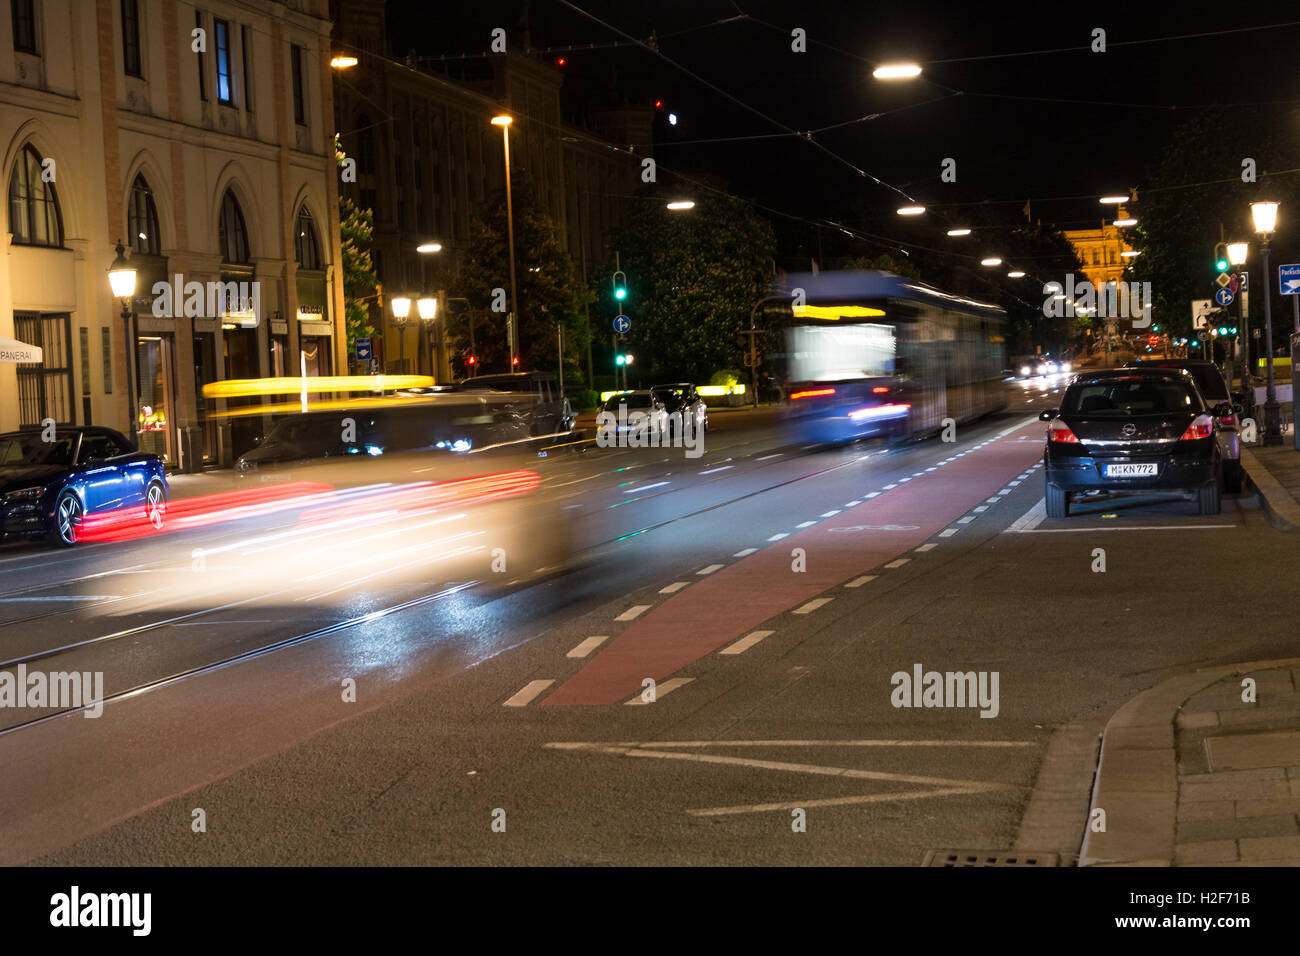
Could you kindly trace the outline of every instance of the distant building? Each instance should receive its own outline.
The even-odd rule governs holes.
[[[509,130],[511,159],[516,183],[521,172],[530,176],[584,278],[603,259],[610,230],[625,220],[653,128],[654,108],[626,105],[585,108],[586,128],[566,122],[561,99],[562,73],[556,65],[527,53],[526,40],[510,38],[512,52],[456,63],[456,78],[419,63],[403,63],[390,58],[383,0],[331,0],[336,47],[359,58],[357,67],[337,72],[335,90],[337,126],[344,151],[358,163],[357,183],[343,183],[343,194],[375,213],[374,257],[377,275],[388,299],[393,292],[434,293],[458,272],[464,260],[473,219],[482,213],[489,195],[505,187],[502,131],[489,120],[504,111],[514,118]],[[372,308],[372,320],[389,345],[383,362],[387,371],[433,371],[441,381],[459,372],[435,346],[437,337],[419,334],[419,318],[411,318],[399,334],[391,309]],[[441,252],[421,254],[418,245],[440,243]],[[484,317],[504,331],[503,319]],[[631,144],[642,145],[634,154],[626,149]]]
[[[218,379],[297,374],[303,352],[311,375],[344,370],[333,111],[326,0],[96,0],[10,0],[11,16],[0,17],[0,171],[8,188],[7,239],[0,261],[0,334],[42,347],[42,364],[0,364],[0,430],[54,419],[57,423],[104,424],[128,433],[127,359],[137,398],[139,444],[187,468],[229,460],[250,443],[258,424],[222,424],[202,398],[202,386]],[[259,310],[223,297],[188,311],[177,301],[167,315],[155,315],[154,283],[257,282]],[[137,270],[133,350],[106,276],[120,238]]]
[[[1063,235],[1070,241],[1083,265],[1088,280],[1095,288],[1101,288],[1111,281],[1123,280],[1123,272],[1129,261],[1122,253],[1133,250],[1125,240],[1125,229],[1100,220],[1096,229],[1063,230]],[[1117,207],[1115,218],[1121,219],[1128,215],[1122,205]]]

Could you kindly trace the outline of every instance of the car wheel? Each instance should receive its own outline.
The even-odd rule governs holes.
[[[165,524],[167,503],[165,491],[159,482],[152,482],[146,490],[145,501],[145,516],[149,523],[157,530],[162,530]]]
[[[1069,492],[1049,484],[1046,487],[1046,510],[1048,518],[1067,518],[1069,514]]]
[[[1224,482],[1226,490],[1230,493],[1241,493],[1243,486],[1244,471],[1239,461],[1230,461],[1225,464],[1224,473]]]
[[[1221,490],[1219,481],[1215,480],[1201,487],[1198,492],[1198,514],[1203,515],[1215,515],[1220,513],[1221,505]]]
[[[80,533],[84,510],[81,502],[75,493],[69,490],[64,492],[57,501],[55,509],[55,537],[59,544],[65,547],[70,547],[76,544]]]

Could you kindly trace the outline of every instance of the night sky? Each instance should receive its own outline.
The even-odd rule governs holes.
[[[556,51],[547,58],[566,57],[566,102],[663,102],[681,121],[655,148],[661,168],[714,181],[771,209],[812,220],[832,219],[870,233],[924,246],[970,214],[969,203],[994,203],[984,214],[1014,221],[1030,198],[1033,217],[1066,229],[1099,225],[1104,211],[1095,198],[1139,184],[1178,124],[1207,109],[1231,106],[1233,121],[1223,128],[1250,155],[1252,138],[1272,124],[1300,124],[1300,4],[1248,5],[1208,5],[1119,3],[1108,16],[1082,5],[945,3],[871,4],[846,0],[696,0],[682,2],[457,0],[435,3],[391,1],[390,35],[404,37],[393,52],[434,56],[484,51],[491,28],[529,23],[534,48],[603,45],[603,49]],[[911,59],[926,65],[922,79],[885,83],[869,75],[878,62]],[[854,171],[854,166],[924,203],[938,216],[904,222],[892,213],[904,197]],[[775,217],[785,253],[815,234],[811,227]],[[710,144],[698,140],[813,130],[847,123],[813,136],[829,153],[794,135]],[[660,51],[680,66],[622,39],[611,27],[642,40],[655,33]],[[807,30],[808,53],[790,53],[792,28]],[[940,182],[940,163],[946,157],[957,159],[957,182]],[[1088,51],[1096,27],[1106,29],[1107,53]],[[1221,33],[1289,21],[1294,25]],[[876,112],[880,119],[850,122]]]

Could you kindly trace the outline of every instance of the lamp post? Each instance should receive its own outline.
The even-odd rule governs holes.
[[[1271,201],[1261,201],[1250,204],[1255,230],[1261,237],[1261,245],[1266,328],[1265,341],[1267,368],[1267,377],[1263,445],[1282,445],[1279,405],[1276,398],[1272,338],[1271,297],[1269,254],[1271,235],[1276,226],[1278,203]]]
[[[404,328],[408,317],[410,313],[411,301],[407,295],[392,297],[391,304],[398,330],[399,354],[399,365],[403,366],[402,370],[404,373]]]
[[[429,352],[429,364],[431,373],[436,381],[437,373],[432,338],[430,334],[437,314],[437,299],[424,295],[417,300],[418,313],[423,323],[424,333],[423,337],[428,344]]]
[[[1242,354],[1243,362],[1242,387],[1243,392],[1250,389],[1249,377],[1250,373],[1249,342],[1249,323],[1248,316],[1245,310],[1245,291],[1238,296],[1239,323],[1241,327]],[[1238,267],[1245,264],[1248,253],[1248,244],[1244,242],[1230,242],[1226,247],[1228,258],[1231,265]],[[1265,288],[1267,291],[1267,279],[1265,279]]]
[[[137,273],[125,255],[124,247],[120,240],[116,244],[116,257],[110,267],[108,275],[113,296],[122,300],[121,317],[123,321],[128,409],[128,436],[134,445],[137,439],[136,393],[133,378],[133,364],[136,347],[133,329],[131,302],[135,293]]]
[[[509,145],[509,128],[513,118],[509,115],[501,114],[491,118],[491,123],[502,128],[503,138],[507,214],[508,249],[510,288],[510,307],[507,332],[508,332],[511,372],[516,366],[516,329],[518,321],[512,203],[511,175]]]

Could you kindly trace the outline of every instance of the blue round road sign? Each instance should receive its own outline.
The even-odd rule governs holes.
[[[1227,288],[1221,288],[1215,291],[1215,300],[1218,305],[1223,306],[1229,305],[1233,302],[1235,297],[1232,291]]]
[[[618,315],[613,321],[614,330],[619,334],[623,334],[630,330],[631,323],[629,318],[625,315]]]

